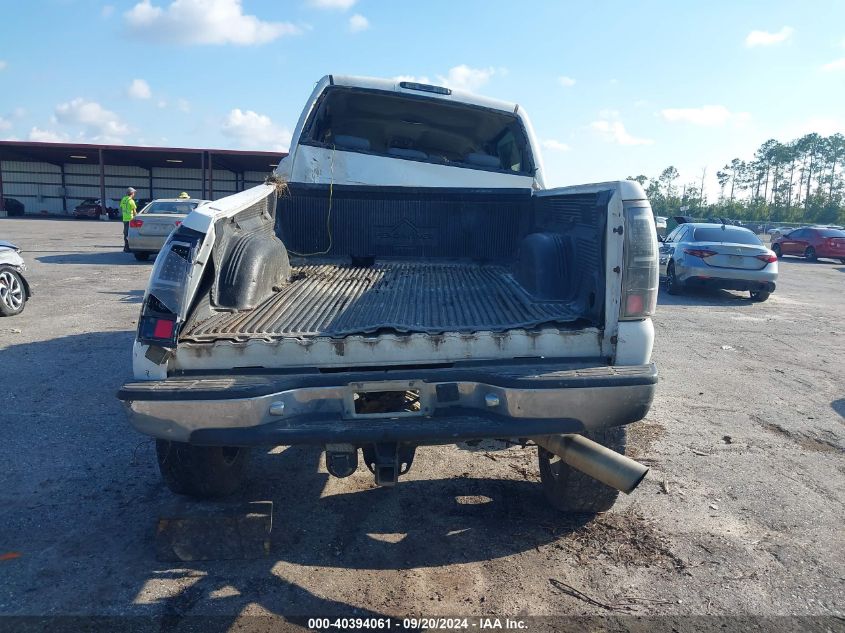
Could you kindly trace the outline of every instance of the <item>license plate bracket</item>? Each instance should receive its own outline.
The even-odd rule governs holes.
[[[428,415],[432,412],[432,386],[418,381],[387,381],[371,383],[353,383],[348,385],[344,397],[344,417],[348,419],[363,418],[384,418],[417,417]]]

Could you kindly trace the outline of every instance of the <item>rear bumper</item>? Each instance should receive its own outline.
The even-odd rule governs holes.
[[[130,228],[127,238],[129,248],[131,251],[152,252],[160,251],[167,239],[169,235],[153,236],[147,236],[139,235],[136,229]]]
[[[528,366],[511,364],[407,371],[282,375],[195,376],[126,384],[117,395],[125,403],[131,425],[142,433],[158,438],[204,445],[278,445],[344,443],[358,444],[392,441],[437,444],[469,439],[527,437],[560,433],[574,433],[631,423],[644,418],[650,407],[658,379],[654,364],[617,367],[545,363]],[[421,411],[411,414],[356,414],[353,396],[357,391],[418,390]]]
[[[754,291],[775,292],[776,284],[770,281],[761,281],[730,279],[707,277],[689,277],[684,282],[685,286],[696,287],[731,290],[746,291]]]
[[[712,266],[676,266],[677,281],[689,286],[735,290],[774,291],[778,275],[776,263],[759,270],[751,270],[723,268]]]
[[[837,259],[837,260],[845,258],[845,249],[820,248],[816,250],[817,254],[817,257],[824,258],[833,259]]]

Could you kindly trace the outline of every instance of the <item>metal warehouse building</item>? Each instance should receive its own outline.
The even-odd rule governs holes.
[[[11,198],[23,203],[26,214],[70,214],[83,199],[93,198],[108,200],[108,206],[115,206],[130,185],[137,190],[136,198],[140,200],[173,197],[186,190],[194,198],[217,199],[261,183],[285,154],[273,152],[53,143],[0,141],[0,212],[4,212],[4,200]]]

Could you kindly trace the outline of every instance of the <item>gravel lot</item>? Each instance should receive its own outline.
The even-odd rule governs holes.
[[[275,502],[271,555],[263,560],[170,564],[155,560],[155,520],[174,500],[159,479],[152,442],[132,431],[114,394],[130,373],[130,349],[140,301],[151,266],[122,253],[120,223],[30,219],[1,219],[0,236],[22,246],[37,294],[20,317],[0,319],[0,383],[2,387],[0,462],[0,613],[8,615],[165,615],[173,626],[185,615],[219,615],[225,623],[244,615],[323,616],[335,614],[408,615],[795,615],[845,616],[845,460],[845,265],[782,261],[779,288],[767,303],[756,305],[737,293],[701,292],[671,298],[661,292],[655,354],[662,381],[650,416],[632,428],[635,456],[653,467],[645,483],[608,513],[588,524],[567,523],[543,506],[534,451],[497,446],[421,448],[411,472],[395,490],[376,489],[364,467],[344,481],[328,477],[318,449],[275,449],[256,454],[243,499]]]

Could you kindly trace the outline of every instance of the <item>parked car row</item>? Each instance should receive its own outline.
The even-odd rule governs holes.
[[[790,230],[773,238],[771,249],[767,248],[750,228],[726,224],[689,222],[687,217],[675,216],[678,225],[662,242],[659,252],[659,269],[668,294],[678,294],[688,287],[705,287],[748,291],[753,301],[765,301],[775,289],[778,275],[778,260],[786,256],[798,256],[813,261],[823,258],[833,259],[845,264],[845,230],[838,228],[807,227]]]
[[[100,199],[96,198],[86,198],[72,210],[72,214],[78,219],[89,219],[98,220],[105,212],[110,220],[117,220],[121,219],[121,212],[119,208],[119,201],[115,200],[108,200],[104,209]],[[150,200],[144,199],[140,199],[135,201],[138,209],[145,205],[149,204]]]
[[[145,206],[130,223],[128,238],[131,251],[138,260],[143,261],[160,250],[173,230],[181,225],[182,220],[196,207],[210,201],[195,199],[162,199],[151,201],[145,201]],[[22,312],[28,299],[32,296],[32,290],[25,276],[26,266],[18,247],[12,243],[0,240],[0,316],[13,316]],[[74,215],[79,218],[89,217],[93,219],[99,219],[101,207],[99,199],[85,199],[74,210]],[[17,207],[14,199],[6,198],[7,210],[11,207],[17,211],[11,215],[23,215],[23,205]],[[109,218],[113,216],[112,209],[109,209]]]
[[[100,199],[96,198],[85,198],[71,211],[71,215],[78,219],[89,219],[98,220],[104,211]],[[9,217],[20,216],[25,216],[25,205],[20,201],[14,198],[5,197],[3,200],[3,207]],[[108,200],[106,205],[105,212],[108,216],[110,220],[116,220],[121,218],[119,207],[119,201],[115,200]],[[140,208],[150,203],[150,199],[138,199],[135,204]]]

